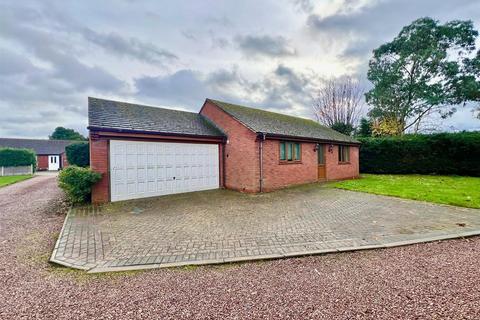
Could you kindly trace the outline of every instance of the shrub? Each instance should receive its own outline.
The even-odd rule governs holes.
[[[70,200],[74,203],[78,203],[85,202],[90,200],[92,186],[101,179],[101,174],[93,171],[89,168],[85,168],[74,166],[70,166],[62,170],[59,174],[59,185],[65,192]]]
[[[354,127],[350,124],[345,123],[341,122],[337,122],[332,125],[331,124],[331,129],[346,135],[351,135],[354,130]]]
[[[34,151],[30,149],[1,148],[0,149],[0,166],[9,167],[28,166],[32,165],[34,169],[36,166],[36,155]]]
[[[458,133],[445,133],[426,135],[407,135],[399,137],[371,138],[359,138],[362,143],[360,149],[360,171],[366,173],[413,174],[438,174],[457,175],[480,176],[480,132],[462,132]]]
[[[89,165],[89,143],[75,143],[66,147],[66,154],[68,161],[69,165],[75,165],[81,167],[88,167]]]

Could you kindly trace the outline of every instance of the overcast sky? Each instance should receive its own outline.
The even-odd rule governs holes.
[[[0,0],[0,136],[46,138],[56,126],[71,127],[87,135],[87,96],[93,96],[193,111],[198,111],[206,97],[244,104],[305,117],[312,117],[311,98],[323,79],[333,76],[354,75],[365,81],[369,57],[372,50],[395,36],[403,26],[420,17],[429,16],[444,22],[455,19],[471,19],[480,30],[480,0],[294,0],[192,1],[128,0],[96,1]],[[438,125],[447,129],[480,129],[480,120],[474,119],[470,111],[464,108],[453,117]]]

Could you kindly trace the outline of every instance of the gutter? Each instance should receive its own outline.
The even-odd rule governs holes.
[[[260,133],[258,134],[259,142],[259,186],[260,192],[263,192],[263,142],[265,141],[266,137],[266,133]]]
[[[155,136],[168,136],[194,138],[205,138],[222,140],[224,144],[226,141],[226,136],[222,135],[214,136],[216,135],[202,135],[188,134],[168,132],[146,131],[145,130],[123,129],[88,126],[87,128],[89,131],[104,132],[122,133],[131,134],[143,134]]]
[[[322,143],[327,143],[341,145],[350,145],[357,146],[361,145],[361,142],[357,141],[344,141],[325,139],[319,139],[306,137],[294,136],[275,134],[269,134],[257,132],[258,135],[263,134],[266,138],[263,140],[267,139],[286,140],[303,142]]]

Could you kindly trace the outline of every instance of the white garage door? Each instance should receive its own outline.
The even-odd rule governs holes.
[[[218,144],[200,144],[178,143],[122,141],[110,140],[110,159],[111,201],[116,201],[202,190],[219,188],[219,161]]]

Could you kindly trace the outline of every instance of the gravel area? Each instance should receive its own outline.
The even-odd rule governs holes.
[[[252,319],[477,319],[480,312],[480,237],[423,244],[387,249],[228,265],[163,269],[129,273],[89,274],[52,265],[47,261],[65,216],[59,214],[65,207],[54,177],[42,176],[0,189],[0,319]]]

